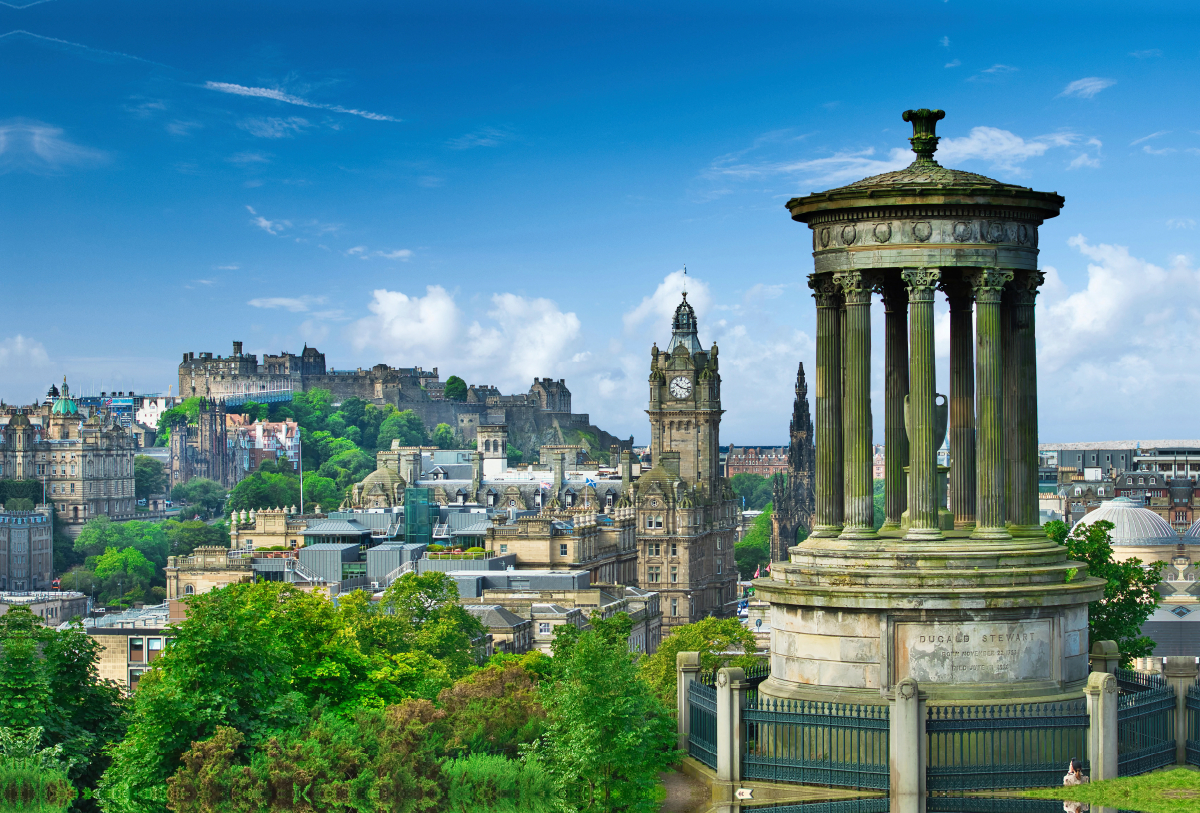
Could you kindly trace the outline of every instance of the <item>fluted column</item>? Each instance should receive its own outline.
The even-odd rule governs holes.
[[[867,539],[875,537],[874,522],[871,441],[870,369],[871,326],[870,321],[873,275],[860,271],[836,272],[834,279],[841,289],[845,300],[845,344],[844,351],[845,373],[843,409],[844,509],[844,526],[840,537],[846,539]]]
[[[1015,368],[1015,395],[1013,399],[1012,440],[1009,474],[1010,503],[1016,510],[1008,518],[1018,531],[1035,532],[1040,525],[1038,494],[1038,429],[1035,320],[1035,302],[1038,289],[1045,279],[1039,271],[1019,271],[1014,274],[1014,279],[1009,291],[1011,314],[1012,345],[1014,358],[1005,365]]]
[[[896,276],[887,280],[883,287],[883,299],[885,310],[885,488],[885,519],[881,530],[899,530],[902,513],[907,509],[908,483],[905,471],[909,458],[909,441],[904,423],[904,401],[909,389],[907,290],[902,280]]]
[[[956,279],[943,280],[941,288],[946,294],[950,310],[950,402],[949,407],[950,499],[956,530],[973,530],[976,522],[976,443],[973,315],[973,290],[969,282],[960,277]]]
[[[1013,276],[1011,271],[993,268],[974,271],[970,277],[976,298],[976,333],[977,441],[976,450],[977,478],[977,524],[971,538],[1002,540],[1012,538],[1005,527],[1005,497],[1003,391],[1003,364],[1001,316],[1001,300],[1003,287]]]
[[[909,529],[905,538],[913,540],[939,539],[943,537],[939,527],[937,481],[937,449],[935,405],[936,387],[934,335],[934,292],[940,277],[940,268],[912,268],[903,270],[902,276],[908,287],[910,324],[909,461],[910,468]]]
[[[1001,340],[1004,363],[1003,383],[1004,453],[1004,492],[1006,525],[1011,526],[1017,514],[1016,492],[1013,488],[1017,458],[1016,447],[1017,385],[1017,353],[1014,347],[1013,315],[1011,286],[1006,286],[1001,299]]]
[[[842,356],[842,295],[830,276],[813,274],[809,280],[817,306],[815,405],[815,448],[816,456],[814,517],[811,538],[837,537],[843,529]]]

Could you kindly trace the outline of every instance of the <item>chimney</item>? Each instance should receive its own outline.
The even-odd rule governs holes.
[[[629,450],[620,453],[619,463],[622,486],[622,494],[629,488],[632,478],[632,454]]]
[[[233,341],[233,354],[236,358],[242,355],[243,343],[240,341]]]

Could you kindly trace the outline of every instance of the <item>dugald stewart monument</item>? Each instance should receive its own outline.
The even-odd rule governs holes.
[[[816,435],[815,512],[812,534],[755,584],[758,597],[769,601],[772,629],[771,674],[759,689],[767,697],[880,704],[904,679],[914,679],[931,702],[1055,700],[1081,696],[1088,677],[1088,603],[1102,598],[1104,582],[1092,577],[1039,527],[1034,302],[1044,275],[1038,270],[1038,227],[1061,212],[1064,197],[941,166],[935,159],[941,110],[906,110],[915,159],[909,167],[787,202],[792,219],[811,228],[815,270],[809,278],[817,309],[815,392]],[[873,525],[871,354],[871,306],[877,292],[884,305],[885,523],[878,532]],[[935,378],[934,301],[939,292],[947,297],[951,316],[950,382],[942,388]],[[937,452],[949,429],[950,467],[938,467]]]

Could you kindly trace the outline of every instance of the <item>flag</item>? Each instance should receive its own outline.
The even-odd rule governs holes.
[[[767,565],[767,571],[768,575],[771,571],[771,568],[769,562]]]
[[[585,485],[587,486],[594,487],[596,486],[596,482],[590,478],[585,478]]]
[[[540,487],[544,489],[549,489],[553,486],[550,482],[546,481],[543,481],[540,483]]]
[[[761,573],[761,564],[756,570],[754,577],[756,579],[760,577]]]

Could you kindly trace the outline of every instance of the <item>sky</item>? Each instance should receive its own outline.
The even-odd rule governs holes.
[[[720,344],[725,444],[786,443],[797,363],[813,369],[815,308],[805,281],[812,268],[810,231],[787,216],[785,201],[909,164],[905,108],[943,108],[941,163],[1066,196],[1064,212],[1041,227],[1041,266],[1048,277],[1038,302],[1040,435],[1043,442],[1199,436],[1192,406],[1200,394],[1200,268],[1197,264],[1197,171],[1200,167],[1200,7],[1190,4],[914,2],[837,4],[583,3],[140,2],[133,0],[2,0],[0,9],[0,398],[26,404],[66,375],[76,391],[168,392],[184,351],[228,353],[235,339],[257,354],[317,346],[333,368],[416,365],[522,393],[535,377],[566,378],[575,408],[612,433],[646,442],[649,347],[669,341],[669,320],[685,284],[698,313],[701,342]],[[882,404],[882,307],[875,307],[875,399]],[[946,391],[948,320],[938,308],[939,391]]]

